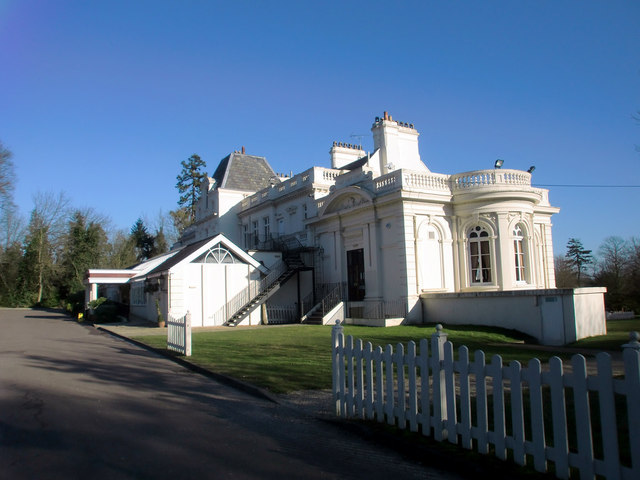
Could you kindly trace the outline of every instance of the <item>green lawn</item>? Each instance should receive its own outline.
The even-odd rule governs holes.
[[[192,339],[193,354],[189,361],[222,374],[228,375],[265,388],[275,393],[283,393],[300,390],[331,388],[331,326],[288,325],[270,327],[244,328],[194,333]],[[465,344],[472,352],[481,348],[487,355],[487,361],[495,354],[500,354],[505,362],[519,360],[524,363],[534,357],[546,361],[558,351],[536,350],[531,339],[515,331],[484,327],[448,326],[444,330],[456,349]],[[423,338],[429,338],[435,330],[434,325],[378,328],[374,327],[344,326],[345,334],[371,342],[374,346],[381,345],[403,343],[413,340],[417,343]],[[640,330],[640,319],[608,322],[609,335],[583,340],[573,345],[586,349],[603,350],[619,350],[621,345],[627,342],[629,330]],[[158,349],[166,349],[166,335],[136,337],[135,339]],[[572,354],[559,355],[567,360]],[[528,349],[521,348],[523,343],[527,343]]]

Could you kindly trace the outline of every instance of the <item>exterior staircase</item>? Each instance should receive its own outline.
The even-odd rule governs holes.
[[[303,323],[313,325],[324,325],[324,317],[336,306],[343,300],[344,286],[340,283],[324,285],[317,289],[316,293],[316,297],[322,299],[306,317]]]
[[[305,324],[314,325],[321,325],[323,324],[323,320],[324,314],[322,310],[322,308],[317,308],[314,312],[307,316],[306,320],[304,322]]]
[[[295,236],[291,236],[278,239],[276,244],[282,252],[284,266],[283,271],[272,279],[267,276],[266,283],[262,289],[247,302],[237,310],[224,322],[224,326],[235,327],[249,315],[263,304],[283,285],[298,271],[306,268],[300,256],[300,252],[304,249],[298,240]],[[227,310],[235,310],[235,308],[231,309],[228,304]],[[245,291],[245,298],[250,297]]]
[[[294,268],[287,268],[274,282],[270,284],[262,291],[243,306],[225,322],[224,326],[235,327],[257,308],[267,301],[275,292],[295,274],[297,270]]]
[[[286,267],[283,272],[273,281],[269,283],[255,296],[232,315],[228,319],[223,325],[226,326],[235,327],[257,308],[263,304],[283,285],[299,270],[303,268],[304,264],[301,259],[299,253],[284,254],[284,263]]]

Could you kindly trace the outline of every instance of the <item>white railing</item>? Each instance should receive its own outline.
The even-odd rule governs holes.
[[[170,314],[168,315],[167,330],[167,348],[186,356],[191,356],[192,349],[191,346],[191,314],[188,310],[185,315],[180,317],[175,317]]]
[[[504,367],[501,356],[495,355],[487,365],[484,352],[478,350],[471,361],[467,347],[461,347],[455,361],[453,346],[440,326],[432,337],[421,341],[418,353],[415,342],[403,345],[372,348],[371,343],[345,336],[338,322],[333,328],[333,393],[337,415],[378,420],[443,440],[486,454],[492,450],[497,457],[504,460],[509,454],[518,465],[525,465],[529,458],[538,472],[548,471],[548,462],[553,462],[556,477],[565,479],[578,474],[580,479],[595,479],[596,475],[608,479],[632,480],[640,478],[640,417],[635,410],[640,403],[640,343],[636,340],[624,345],[624,377],[613,377],[611,356],[605,352],[597,355],[597,374],[588,376],[586,361],[582,355],[574,355],[566,372],[560,358],[552,356],[546,369],[538,359],[532,359],[525,368],[517,360]],[[621,451],[626,452],[621,461]]]
[[[329,169],[321,167],[313,167],[307,170],[271,187],[269,187],[257,192],[241,201],[241,207],[242,211],[260,204],[268,200],[273,200],[297,190],[304,188],[313,184],[322,184],[328,187],[335,182],[336,177],[340,176],[341,170]]]
[[[266,309],[268,321],[269,324],[278,324],[293,323],[299,320],[299,314],[297,305],[271,305],[267,304]]]
[[[506,185],[531,186],[531,173],[515,170],[502,170],[496,169],[494,170],[483,170],[468,172],[457,174],[451,176],[451,185],[454,190],[466,189],[499,185]]]
[[[256,297],[267,290],[287,269],[286,264],[282,259],[272,266],[268,275],[262,279],[249,281],[248,287],[242,290],[232,298],[216,312],[211,317],[214,325],[222,325],[249,303]]]

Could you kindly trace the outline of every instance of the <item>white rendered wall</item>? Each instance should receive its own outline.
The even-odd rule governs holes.
[[[372,127],[374,143],[374,151],[379,149],[380,161],[380,172],[383,174],[398,169],[407,169],[419,171],[429,171],[425,164],[421,161],[418,148],[418,139],[419,133],[415,129],[399,125],[396,121],[386,119],[382,119]]]
[[[425,294],[421,295],[425,323],[492,326],[516,330],[532,336],[545,345],[563,345],[583,338],[606,333],[606,319],[604,309],[604,288],[587,288],[585,289],[554,289],[501,292],[488,292],[445,294]]]
[[[257,276],[248,264],[213,264],[191,263],[178,267],[173,271],[171,287],[176,294],[172,295],[172,302],[177,305],[171,310],[179,312],[179,302],[191,312],[193,326],[213,326],[222,325],[221,321],[216,321],[214,315],[234,296],[249,285],[249,279]],[[181,291],[181,298],[177,293]]]

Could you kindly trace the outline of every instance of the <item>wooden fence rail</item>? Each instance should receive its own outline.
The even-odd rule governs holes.
[[[560,357],[552,357],[547,367],[534,358],[525,366],[516,361],[504,366],[501,356],[495,355],[487,364],[484,352],[477,350],[471,360],[467,346],[460,347],[456,360],[453,346],[439,325],[430,340],[422,339],[417,349],[415,343],[373,348],[371,343],[345,336],[338,321],[333,328],[333,390],[336,414],[340,416],[373,419],[456,444],[485,454],[492,453],[503,461],[510,457],[519,465],[531,464],[538,472],[550,471],[548,463],[553,463],[553,472],[560,478],[628,480],[640,478],[640,416],[635,410],[640,404],[640,345],[637,334],[623,350],[624,376],[614,378],[611,355],[604,353],[597,354],[595,375],[588,375],[585,357],[575,354],[566,369]]]
[[[175,317],[170,314],[168,315],[167,330],[167,348],[187,356],[191,356],[191,314],[188,310],[185,315],[180,317]]]

